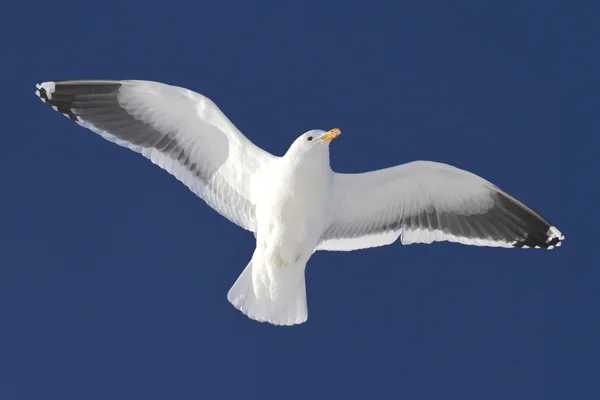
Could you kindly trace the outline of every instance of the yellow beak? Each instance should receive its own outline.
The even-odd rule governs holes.
[[[336,128],[334,128],[322,135],[319,139],[323,141],[329,141],[334,139],[338,137],[341,133],[340,129]]]

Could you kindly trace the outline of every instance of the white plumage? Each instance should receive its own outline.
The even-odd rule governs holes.
[[[560,231],[537,213],[481,177],[445,164],[421,161],[361,174],[341,174],[331,171],[329,161],[329,143],[340,134],[339,130],[312,130],[298,137],[283,157],[276,157],[257,147],[236,128],[211,100],[190,90],[149,81],[119,81],[82,80],[46,82],[37,85],[35,94],[45,103],[106,139],[138,152],[179,179],[210,206],[234,223],[256,234],[256,248],[251,260],[228,293],[229,301],[250,318],[278,325],[292,325],[307,321],[307,312],[304,269],[315,250],[353,250],[390,244],[400,238],[403,244],[448,241],[481,246],[553,248],[560,245],[564,237]]]

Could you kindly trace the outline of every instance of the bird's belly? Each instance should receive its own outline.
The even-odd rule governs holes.
[[[270,186],[265,188],[265,192],[261,203],[257,205],[257,220],[258,224],[257,239],[257,245],[261,247],[268,259],[278,266],[282,266],[299,264],[303,265],[308,261],[319,241],[324,228],[327,201],[329,196],[327,176],[323,177],[319,174],[312,172],[308,175],[300,173],[291,173],[284,171],[279,175],[274,176]]]
[[[316,246],[320,236],[313,225],[308,221],[304,221],[294,218],[294,221],[286,220],[273,220],[268,224],[268,228],[258,240],[258,244],[262,247],[266,259],[270,261],[273,266],[280,267],[290,266],[298,264],[305,264]]]
[[[261,246],[267,259],[272,261],[273,265],[280,267],[306,263],[312,254],[321,236],[323,219],[320,212],[317,208],[299,204],[290,198],[290,201],[271,204],[270,211],[262,220],[259,226],[257,240],[257,244]]]

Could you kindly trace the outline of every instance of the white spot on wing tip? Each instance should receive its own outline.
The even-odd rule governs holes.
[[[46,96],[48,99],[52,99],[52,94],[55,90],[55,82],[44,82],[35,86],[39,89],[44,89],[45,91]]]
[[[39,85],[38,89],[44,88],[47,92],[53,93],[55,90],[55,82],[44,82],[40,84]]]
[[[41,95],[39,90],[36,90],[35,92],[36,96],[40,97],[40,95]]]
[[[547,234],[550,238],[557,238],[560,240],[564,240],[564,236],[556,227],[552,226],[548,229]]]

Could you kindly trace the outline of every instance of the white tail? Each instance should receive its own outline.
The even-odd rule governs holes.
[[[262,322],[268,322],[275,325],[293,325],[302,323],[306,321],[308,316],[307,309],[305,281],[303,268],[301,281],[295,290],[295,294],[286,295],[282,296],[277,299],[273,299],[267,295],[257,296],[257,293],[263,294],[266,293],[265,288],[256,288],[253,279],[253,264],[257,261],[253,258],[238,278],[228,293],[227,297],[230,303],[239,310],[250,318]],[[259,279],[257,285],[264,285]]]

